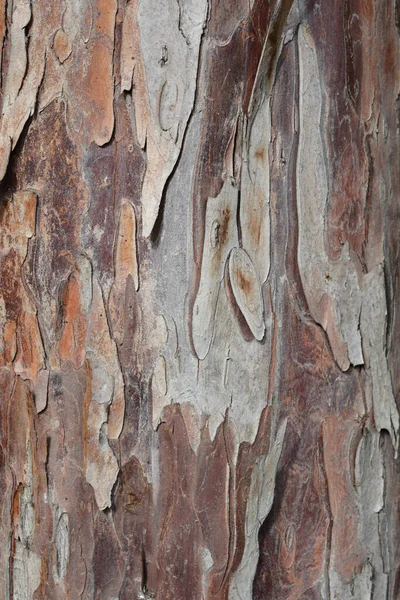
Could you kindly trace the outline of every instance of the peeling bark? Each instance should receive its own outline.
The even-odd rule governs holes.
[[[0,514],[0,598],[17,600],[149,598],[187,600],[397,599],[400,595],[398,413],[400,382],[399,318],[400,76],[399,9],[395,1],[227,0],[54,0],[0,0],[1,81],[0,162]]]

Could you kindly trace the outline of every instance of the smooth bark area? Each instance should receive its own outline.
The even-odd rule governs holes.
[[[400,8],[395,0],[0,0],[1,82],[0,183],[0,598],[18,600],[60,599],[255,600],[397,600],[400,596],[400,484],[398,459],[400,368],[400,179]]]

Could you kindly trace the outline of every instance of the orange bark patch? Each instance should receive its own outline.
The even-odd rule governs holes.
[[[240,288],[245,294],[249,294],[252,290],[253,286],[253,282],[248,279],[244,274],[244,273],[237,269],[236,268],[235,276],[237,277],[237,281]]]
[[[93,5],[93,13],[96,17],[93,22],[89,42],[81,49],[79,62],[73,73],[73,79],[70,83],[75,99],[79,99],[78,104],[79,120],[83,120],[87,142],[95,141],[100,146],[110,141],[114,125],[113,96],[114,92],[113,65],[114,29],[115,25],[116,1],[98,0]],[[83,60],[86,65],[82,73],[82,64]]]
[[[324,459],[328,483],[329,497],[333,520],[332,537],[332,560],[344,583],[351,582],[354,574],[360,571],[364,561],[365,555],[359,529],[360,517],[351,476],[355,452],[355,445],[360,433],[360,427],[355,418],[354,410],[346,410],[339,414],[328,417],[323,425]]]
[[[35,314],[27,312],[23,312],[18,322],[18,349],[15,367],[15,372],[21,375],[23,379],[28,379],[32,381],[34,385],[36,384],[38,373],[44,366],[43,348],[39,329],[37,319]]]
[[[53,48],[58,60],[62,63],[71,55],[72,51],[72,47],[71,42],[67,34],[62,30],[60,29],[56,32],[53,43]]]
[[[85,346],[87,326],[87,318],[82,309],[81,294],[80,286],[74,273],[70,278],[67,284],[64,300],[64,325],[59,345],[59,354],[60,358],[63,362],[70,360],[73,362],[76,368],[80,368],[83,364],[85,357]]]
[[[17,348],[16,343],[16,321],[12,320],[14,321],[7,322],[4,328],[4,360],[7,362],[12,362],[15,356]]]

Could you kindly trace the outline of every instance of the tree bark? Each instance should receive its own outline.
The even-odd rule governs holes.
[[[0,0],[1,77],[0,172],[0,375],[1,379],[0,428],[0,597],[6,599],[309,600],[400,599],[398,413],[400,384],[399,173],[400,14],[397,0],[35,0]]]

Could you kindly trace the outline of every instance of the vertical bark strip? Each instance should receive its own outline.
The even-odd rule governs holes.
[[[62,599],[264,600],[379,600],[400,598],[400,472],[398,460],[400,371],[400,240],[400,45],[399,6],[394,0],[164,0],[0,0],[1,93],[0,138],[0,598],[18,600]]]

